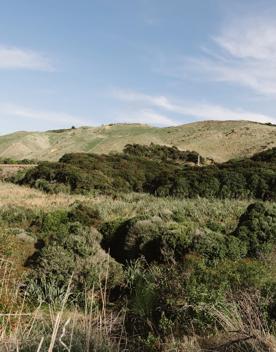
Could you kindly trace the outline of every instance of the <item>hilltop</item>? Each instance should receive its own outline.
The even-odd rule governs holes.
[[[72,129],[55,130],[43,132],[16,132],[11,134],[0,136],[0,158],[28,159],[47,160],[53,161],[57,160],[66,153],[79,152],[105,153],[122,151],[123,147],[129,143],[148,144],[152,142],[156,144],[175,146],[182,150],[194,150],[204,157],[208,157],[220,162],[251,155],[276,146],[276,126],[246,121],[203,121],[172,127],[161,128],[138,124],[111,124],[98,127],[83,127]]]

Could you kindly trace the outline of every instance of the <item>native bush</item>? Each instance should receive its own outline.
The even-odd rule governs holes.
[[[0,208],[0,223],[3,223],[12,227],[15,227],[26,228],[30,227],[33,221],[37,218],[41,216],[41,212],[39,210],[35,211],[31,209],[27,209],[22,206],[5,206]]]
[[[148,262],[155,261],[163,261],[168,257],[173,257],[177,259],[181,258],[189,249],[192,242],[192,225],[172,223],[163,221],[160,217],[156,216],[151,218],[143,217],[138,217],[126,220],[125,222],[119,221],[104,224],[100,229],[103,235],[102,245],[106,250],[110,250],[110,254],[117,260],[124,263],[128,261],[144,256]]]
[[[91,207],[79,202],[76,202],[73,206],[69,211],[68,216],[69,221],[74,222],[78,221],[79,222],[83,225],[88,226],[95,226],[101,222],[101,219],[100,214],[98,209]]]
[[[215,308],[225,309],[235,303],[235,297],[239,297],[242,292],[259,292],[263,294],[264,310],[269,311],[269,301],[265,298],[274,291],[275,281],[268,273],[266,265],[258,260],[242,259],[233,261],[228,259],[221,260],[211,263],[198,254],[188,254],[183,262],[148,266],[148,264],[140,261],[134,263],[129,269],[127,282],[131,285],[128,318],[130,322],[130,326],[135,332],[145,336],[150,332],[163,336],[170,335],[173,331],[175,337],[191,333],[205,334],[217,328],[217,322],[212,312]],[[133,321],[136,322],[133,328]]]
[[[253,156],[251,159],[255,161],[263,161],[271,163],[271,162],[276,163],[276,147],[269,149],[259,153]]]
[[[228,258],[233,259],[238,259],[246,256],[247,252],[247,243],[243,241],[236,237],[229,235],[225,235],[218,232],[214,232],[207,229],[204,232],[200,233],[193,237],[193,243],[190,249],[195,252],[200,254],[209,260],[215,260]]]
[[[252,203],[247,209],[245,213],[241,216],[237,227],[233,234],[241,240],[247,243],[248,249],[248,255],[254,257],[258,257],[265,254],[269,251],[271,251],[276,242],[276,209],[275,205],[267,205],[263,203]]]
[[[178,158],[191,158],[186,155],[181,156],[173,148],[172,154],[164,147],[150,147],[133,145],[127,146],[124,153],[118,154],[102,155],[79,153],[64,155],[58,163],[41,163],[36,167],[27,171],[24,177],[19,179],[19,183],[36,187],[50,193],[59,192],[58,183],[66,186],[60,191],[69,191],[75,193],[84,193],[95,191],[108,194],[122,192],[145,192],[164,197],[170,196],[184,198],[206,197],[211,198],[232,198],[239,199],[256,198],[266,200],[276,199],[276,171],[275,158],[276,148],[256,155],[250,159],[232,160],[226,163],[198,167],[180,163]]]
[[[197,163],[199,160],[202,164],[205,159],[196,152],[192,151],[180,151],[177,147],[173,146],[172,147],[163,145],[159,145],[152,143],[149,145],[131,144],[127,144],[124,148],[123,152],[126,154],[136,156],[142,157],[150,159],[155,159],[165,161],[171,161],[186,162]]]
[[[123,282],[123,273],[121,265],[116,262],[102,249],[100,244],[102,239],[101,234],[93,227],[99,220],[99,215],[96,210],[87,206],[80,204],[76,204],[71,210],[58,210],[48,213],[34,221],[32,225],[35,229],[38,238],[37,247],[37,251],[26,261],[26,266],[32,269],[27,280],[28,286],[33,288],[29,293],[32,299],[38,300],[43,298],[44,301],[57,300],[68,284],[72,278],[72,297],[81,304],[84,295],[87,290],[98,289],[107,278],[107,287],[110,288],[116,285]]]

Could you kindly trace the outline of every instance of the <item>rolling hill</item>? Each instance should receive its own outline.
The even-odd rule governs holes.
[[[98,127],[82,127],[75,129],[54,130],[43,132],[16,132],[11,134],[0,136],[0,158],[51,160],[57,160],[66,153],[79,152],[108,153],[114,151],[121,151],[126,144],[131,143],[148,144],[152,142],[157,144],[174,145],[183,150],[193,150],[205,157],[211,158],[218,162],[222,162],[234,158],[249,156],[266,149],[276,146],[276,126],[246,121],[203,121],[172,127],[160,128],[139,124],[111,124]]]

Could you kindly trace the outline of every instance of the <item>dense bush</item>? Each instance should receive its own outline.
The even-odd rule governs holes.
[[[222,314],[228,310],[242,292],[261,292],[263,296],[263,303],[264,309],[269,309],[269,301],[265,298],[267,294],[272,294],[275,286],[275,280],[267,273],[268,267],[260,261],[244,259],[234,261],[230,260],[220,260],[211,264],[198,254],[189,254],[183,263],[174,263],[150,266],[142,261],[134,262],[128,271],[128,282],[130,286],[130,292],[129,309],[127,317],[127,327],[132,333],[137,334],[146,338],[150,333],[155,335],[169,336],[173,333],[174,337],[181,336],[191,333],[204,334],[213,332],[214,328],[218,328],[217,321],[213,314],[214,309],[219,309]]]
[[[178,259],[182,257],[191,246],[192,241],[191,228],[177,223],[165,223],[160,217],[144,218],[139,217],[127,220],[123,222],[117,223],[112,222],[103,224],[100,230],[103,234],[103,238],[102,245],[106,250],[110,250],[110,254],[117,260],[124,263],[138,258],[142,256],[145,257],[148,262],[155,261],[163,261],[170,256]]]
[[[212,198],[234,198],[238,199],[253,198],[265,200],[276,200],[276,165],[275,160],[276,148],[263,152],[248,159],[201,167],[184,165],[177,158],[190,159],[189,152],[181,152],[172,148],[156,146],[147,147],[136,145],[128,145],[123,154],[101,155],[78,153],[64,155],[58,163],[42,163],[35,168],[27,171],[24,177],[17,181],[22,184],[27,184],[50,193],[55,193],[61,191],[65,192],[84,193],[93,191],[106,193],[127,192],[148,192],[157,196],[169,196],[185,198],[203,197]]]
[[[196,152],[192,151],[180,151],[177,147],[173,146],[173,147],[151,143],[150,145],[131,144],[127,144],[123,151],[125,154],[151,159],[155,159],[165,161],[172,161],[196,163],[201,162],[199,163],[204,163],[204,158]]]
[[[250,198],[254,198],[266,200],[272,200],[276,199],[276,164],[250,160],[243,160],[243,161],[224,163],[225,164],[212,165],[200,168],[196,167],[186,167],[182,170],[176,170],[172,172],[167,171],[159,174],[150,184],[148,191],[158,196],[176,196],[193,198],[197,196],[211,198],[209,197],[222,198],[234,198],[239,199]]]
[[[70,210],[68,214],[68,218],[70,222],[79,222],[83,225],[88,226],[94,226],[98,225],[101,221],[101,217],[98,209],[91,207],[79,202],[76,202]]]
[[[267,206],[262,203],[254,203],[249,206],[246,211],[241,217],[238,225],[234,233],[234,235],[247,244],[249,256],[258,257],[265,254],[272,249],[276,242],[276,209],[275,205]]]
[[[203,256],[210,262],[225,258],[234,259],[239,259],[245,257],[248,252],[248,242],[235,236],[208,229],[196,229],[194,224],[183,221],[179,223],[173,222],[164,222],[160,217],[144,218],[139,217],[124,221],[120,221],[105,223],[100,227],[103,237],[102,246],[119,262],[125,263],[138,258],[143,257],[149,262],[164,262],[172,260],[183,261],[187,253],[197,253]]]
[[[255,161],[261,161],[270,162],[276,163],[276,147],[273,148],[269,150],[264,151],[253,156],[251,159]]]
[[[27,281],[29,288],[28,293],[32,299],[45,301],[49,302],[58,300],[66,290],[71,278],[72,280],[71,286],[72,296],[78,303],[81,303],[86,293],[93,288],[98,290],[108,277],[107,287],[110,288],[122,282],[123,278],[123,272],[121,266],[117,263],[101,248],[100,243],[102,238],[100,233],[93,226],[99,219],[99,213],[93,209],[77,203],[69,212],[64,210],[59,210],[44,215],[44,216],[34,219],[31,230],[35,231],[38,238],[37,245],[37,251],[26,261],[26,266],[32,269],[28,277]]]
[[[231,233],[227,233],[219,224],[211,223],[204,228],[197,228],[195,224],[182,217],[176,221],[168,221],[156,216],[152,217],[143,216],[132,218],[124,221],[120,219],[102,224],[99,228],[103,235],[102,246],[118,261],[124,263],[143,257],[149,262],[153,261],[163,263],[172,259],[178,262],[184,261],[185,256],[189,253],[196,253],[203,257],[209,263],[227,259],[232,260],[238,260],[246,257],[251,258],[255,258],[266,254],[272,249],[276,242],[276,211],[274,205],[262,203],[253,203],[248,208],[241,216],[236,229]]]

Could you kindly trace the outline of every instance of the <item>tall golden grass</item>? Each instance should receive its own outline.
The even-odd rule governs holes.
[[[16,279],[13,274],[13,267],[12,263],[4,259],[0,259],[0,351],[46,351],[50,352],[55,351],[124,351],[126,344],[126,336],[124,330],[124,312],[120,311],[115,314],[110,312],[106,309],[106,283],[102,286],[100,297],[92,290],[87,297],[85,304],[85,308],[81,310],[77,307],[67,306],[71,291],[71,279],[68,283],[67,289],[60,305],[50,304],[46,306],[43,301],[36,307],[32,307],[27,300],[27,295],[20,292],[21,280]],[[108,279],[108,271],[105,278]]]

